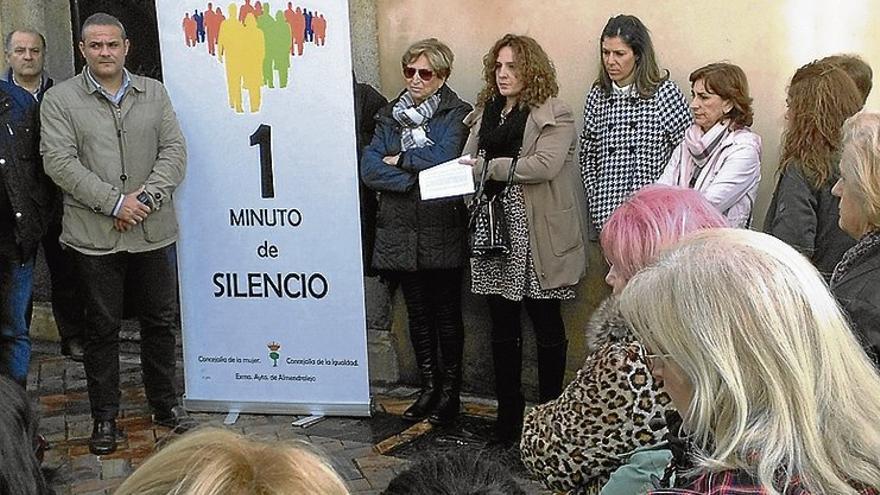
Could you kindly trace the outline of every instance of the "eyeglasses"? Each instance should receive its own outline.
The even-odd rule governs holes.
[[[655,361],[659,359],[659,360],[666,359],[673,356],[670,354],[653,354],[647,353],[643,356],[649,372],[653,373],[655,369]]]
[[[427,69],[417,69],[412,67],[403,67],[403,73],[406,79],[412,79],[417,73],[422,82],[428,82],[432,80],[434,76],[434,71]]]

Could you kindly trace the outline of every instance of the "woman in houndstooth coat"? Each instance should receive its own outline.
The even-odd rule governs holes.
[[[600,50],[602,69],[586,99],[581,144],[580,166],[589,204],[591,239],[597,239],[603,225],[612,212],[635,191],[657,180],[667,163],[674,148],[679,145],[692,120],[685,97],[681,91],[657,65],[649,32],[637,17],[626,15],[620,15],[609,20],[602,32]]]

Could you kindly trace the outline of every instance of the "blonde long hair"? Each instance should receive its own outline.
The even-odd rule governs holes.
[[[738,229],[714,229],[696,233],[660,257],[656,263],[635,275],[622,293],[619,306],[625,319],[631,323],[637,336],[652,352],[667,354],[694,386],[689,408],[681,412],[697,446],[696,469],[704,471],[744,470],[759,480],[768,493],[777,494],[796,476],[800,485],[813,494],[858,494],[855,487],[880,487],[880,377],[847,324],[845,318],[815,268],[792,248],[769,235]]]
[[[840,175],[845,180],[850,191],[854,192],[858,199],[857,204],[866,218],[871,230],[880,228],[880,112],[874,111],[862,111],[846,120],[842,128],[842,155],[840,165]]]
[[[185,434],[152,456],[120,486],[115,495],[296,495],[300,494],[349,495],[345,485],[328,464],[304,446],[282,442],[264,443],[222,428],[206,428]]]

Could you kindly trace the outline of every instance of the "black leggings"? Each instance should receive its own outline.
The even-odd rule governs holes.
[[[521,339],[522,328],[520,319],[521,307],[525,306],[526,311],[532,321],[538,346],[543,347],[550,347],[559,345],[566,341],[565,329],[561,313],[561,301],[557,299],[535,299],[525,298],[521,301],[513,301],[497,295],[491,295],[487,297],[492,323],[492,343],[517,341]]]
[[[389,276],[400,284],[407,307],[411,340],[418,359],[420,353],[428,353],[424,356],[429,359],[436,355],[438,340],[445,368],[460,369],[464,336],[461,308],[461,290],[462,270],[458,268],[446,269],[421,270],[413,272],[390,272]]]

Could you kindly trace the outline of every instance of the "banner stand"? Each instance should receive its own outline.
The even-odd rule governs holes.
[[[187,143],[188,161],[185,179],[174,195],[180,228],[178,254],[185,379],[185,407],[192,411],[361,416],[371,414],[359,216],[357,162],[348,3],[344,0],[303,0],[299,2],[211,2],[204,0],[156,0],[164,80]]]
[[[209,400],[191,400],[184,398],[184,407],[189,411],[225,413],[237,412],[243,414],[321,415],[328,416],[370,417],[370,405],[360,403],[338,404],[307,404],[261,402],[225,402]]]

